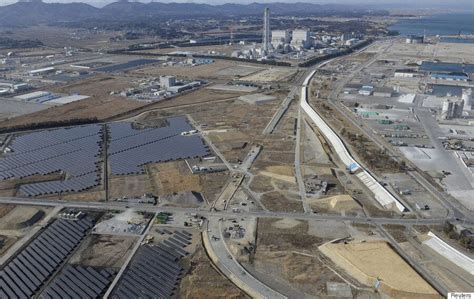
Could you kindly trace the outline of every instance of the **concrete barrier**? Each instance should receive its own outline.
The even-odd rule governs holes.
[[[359,163],[352,157],[341,139],[308,103],[308,99],[309,83],[316,71],[313,71],[304,81],[301,93],[300,103],[301,107],[316,125],[332,146],[334,150],[342,162],[347,167],[356,165],[363,170],[355,175],[363,182],[374,195],[376,199],[382,207],[389,209],[395,206],[400,212],[404,212],[406,210],[405,206],[401,203],[387,190],[366,170],[360,167]]]
[[[453,247],[438,237],[430,231],[428,234],[431,238],[422,243],[426,245],[459,267],[463,269],[472,275],[474,275],[474,260]]]

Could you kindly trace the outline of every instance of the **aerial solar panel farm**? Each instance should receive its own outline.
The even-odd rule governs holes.
[[[184,117],[174,117],[167,119],[167,126],[140,130],[134,129],[130,123],[114,123],[109,125],[111,138],[109,150],[109,162],[112,174],[118,175],[143,173],[143,164],[162,162],[181,159],[206,156],[210,153],[208,148],[197,134],[188,136],[181,135],[182,132],[188,132],[194,129],[186,121]]]
[[[101,125],[88,125],[77,127],[42,131],[16,136],[10,146],[4,158],[0,160],[0,180],[5,180],[13,178],[20,179],[37,175],[45,175],[62,172],[67,176],[62,180],[48,181],[22,185],[19,189],[21,193],[30,196],[64,192],[79,192],[97,186],[100,182],[99,166],[101,161],[103,134]]]
[[[190,131],[194,129],[188,122],[184,116],[166,119],[163,126],[156,127],[136,128],[133,123],[125,122],[117,122],[103,125],[95,124],[39,131],[14,136],[12,140],[0,161],[0,182],[12,180],[20,185],[18,189],[19,193],[30,197],[87,191],[103,184],[104,171],[108,171],[113,175],[129,175],[140,174],[144,172],[143,165],[189,158],[203,157],[209,155],[210,151],[199,135],[187,135],[181,133]],[[109,133],[108,139],[104,140],[105,130]],[[106,158],[104,148],[109,147]],[[29,182],[23,183],[24,178]]]
[[[0,204],[0,298],[104,298],[138,298],[147,297],[173,298],[179,293],[181,280],[188,270],[192,252],[196,250],[197,239],[195,233],[183,227],[179,230],[165,232],[151,229],[159,221],[170,221],[153,210],[157,204],[157,194],[168,194],[167,187],[159,182],[152,193],[145,193],[147,188],[136,188],[140,195],[131,210],[126,195],[115,195],[115,180],[138,180],[145,175],[148,180],[155,180],[156,171],[147,173],[152,168],[164,169],[173,165],[186,165],[186,160],[214,159],[211,150],[185,116],[175,116],[146,122],[140,120],[81,125],[29,131],[10,134],[2,146],[0,156],[0,197],[10,193],[34,204],[22,206]],[[68,201],[83,198],[90,199],[97,193],[97,204],[110,204],[117,209],[69,208],[62,205]],[[199,182],[201,178],[211,174],[198,174],[192,179],[191,167],[186,167],[183,178]],[[61,203],[57,208],[47,207],[52,202]],[[166,203],[173,201],[173,195],[168,195]],[[201,190],[192,184],[190,191]],[[123,190],[128,190],[129,185],[124,184]]]
[[[0,283],[1,287],[0,294],[0,298],[29,298],[39,290],[49,279],[56,270],[68,257],[72,253],[74,249],[81,241],[93,225],[93,221],[87,216],[74,221],[72,220],[59,219],[55,221],[32,242],[26,247],[0,271]],[[79,281],[76,277],[74,280]]]

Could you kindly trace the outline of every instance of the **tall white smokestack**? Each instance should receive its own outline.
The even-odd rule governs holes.
[[[270,36],[270,12],[269,8],[265,8],[264,13],[263,35],[262,49],[267,53],[268,53],[269,47],[270,41],[271,43]]]

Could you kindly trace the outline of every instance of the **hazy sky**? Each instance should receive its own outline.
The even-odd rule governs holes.
[[[423,8],[440,7],[440,6],[458,8],[464,6],[469,10],[474,10],[474,0],[242,0],[237,3],[248,3],[257,2],[261,3],[278,2],[297,2],[320,3],[354,4],[361,4],[384,5],[388,4],[402,7],[406,5],[413,7]],[[102,6],[117,0],[42,0],[45,2],[59,2],[63,3],[74,2],[82,2],[97,6]],[[236,0],[154,0],[158,2],[189,2],[213,4],[232,3],[236,3]],[[0,0],[0,5],[5,5],[17,2],[17,0]],[[140,2],[149,2],[152,0],[140,0]],[[130,0],[135,1],[137,0]]]

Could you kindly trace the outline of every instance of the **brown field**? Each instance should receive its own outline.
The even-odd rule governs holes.
[[[221,60],[217,60],[212,64],[192,66],[190,65],[181,65],[153,67],[145,67],[134,71],[130,71],[130,74],[145,76],[173,75],[178,77],[192,79],[206,79],[215,81],[216,80],[231,80],[237,77],[236,75],[245,69],[244,75],[254,70],[259,71],[265,68],[260,67],[248,66],[240,62]],[[235,72],[231,71],[235,68]],[[168,49],[160,49],[163,50],[170,50]]]
[[[378,277],[381,281],[381,286],[380,291],[393,297],[414,298],[441,298],[435,290],[415,271],[384,241],[377,241],[365,242],[356,241],[349,243],[328,243],[319,247],[321,251],[340,267],[344,269],[348,274],[364,284],[369,286],[373,285]]]
[[[149,167],[152,179],[156,185],[158,195],[166,195],[186,191],[192,191],[201,192],[203,188],[200,182],[200,177],[197,175],[193,175],[184,161],[172,161],[174,162],[169,162],[151,165]]]
[[[223,53],[230,54],[235,50],[241,49],[241,45],[229,45],[225,44],[227,45],[223,45],[201,46],[184,47],[178,48],[173,48],[157,49],[147,50],[146,53],[151,53],[168,54],[176,51],[180,51],[199,52],[206,53],[210,50],[213,50],[217,52]],[[138,53],[143,53],[143,51],[138,51]]]
[[[109,185],[109,193],[110,199],[119,198],[124,196],[131,197],[138,197],[148,193],[155,193],[149,179],[148,175],[133,175],[129,176],[118,176],[110,178]]]
[[[279,212],[304,212],[303,206],[301,201],[299,200],[290,199],[282,193],[275,191],[267,193],[261,196],[261,201],[264,206],[268,209],[272,211]]]
[[[80,201],[104,201],[105,199],[105,191],[103,190],[95,190],[97,191],[92,191],[80,193],[78,193],[63,195],[62,194],[60,198],[63,200]],[[58,199],[58,195],[54,197],[49,197],[54,199]]]
[[[1,204],[0,207],[0,218],[4,217],[6,215],[12,210],[15,208],[15,205],[9,204]]]
[[[304,298],[308,296],[320,298],[326,298],[327,293],[326,288],[326,282],[330,281],[335,282],[345,282],[329,268],[321,257],[317,247],[328,240],[315,236],[309,233],[310,229],[310,225],[307,221],[303,221],[291,219],[258,219],[257,246],[254,262],[251,266],[265,277],[281,282],[282,289],[285,289],[290,298]],[[313,228],[315,224],[311,224]]]
[[[100,120],[112,118],[118,115],[137,108],[143,107],[132,114],[125,117],[129,117],[150,110],[172,108],[176,106],[197,105],[208,102],[223,101],[235,99],[244,93],[214,91],[203,88],[155,103],[147,104],[119,96],[109,95],[110,91],[117,90],[122,90],[133,85],[123,78],[113,77],[105,75],[99,75],[92,78],[59,87],[50,89],[56,92],[64,93],[79,92],[82,94],[92,96],[87,99],[70,103],[60,106],[56,106],[40,111],[26,115],[20,116],[0,122],[0,127],[8,127],[50,121],[61,121],[79,118],[91,118],[95,117]]]
[[[8,214],[3,215],[0,220],[0,230],[14,230],[18,229],[18,224],[25,221],[29,220],[33,215],[37,213],[40,209],[36,207],[30,206],[18,205],[8,212]]]
[[[260,245],[273,250],[294,250],[298,249],[305,250],[314,250],[318,245],[322,244],[323,239],[312,235],[308,234],[308,221],[300,221],[288,219],[271,219],[259,218],[258,220],[257,243],[257,249]]]
[[[256,253],[254,266],[256,270],[273,278],[278,277],[290,285],[284,289],[290,294],[294,292],[293,298],[305,297],[302,293],[309,297],[324,298],[335,298],[333,297],[327,297],[326,282],[345,282],[322,262],[317,255],[310,256],[288,251],[273,251],[269,252],[261,250]]]
[[[408,240],[406,234],[405,236],[406,227],[402,225],[388,224],[382,226],[386,229],[395,240],[400,243],[401,242],[407,242]]]
[[[266,176],[256,175],[253,180],[250,186],[251,189],[255,192],[263,193],[264,192],[269,192],[274,190],[273,186],[271,185],[271,181],[272,181],[271,177]]]
[[[179,287],[178,294],[178,298],[187,298],[191,299],[206,298],[210,299],[225,298],[237,299],[238,298],[250,298],[225,277],[217,271],[211,265],[210,261],[201,245],[199,244],[190,259],[190,267],[188,272],[183,278]]]
[[[321,199],[307,199],[313,211],[321,213],[334,213],[341,214],[339,213],[349,214],[353,214],[362,213],[362,207],[355,201],[354,201],[352,197],[348,195],[336,195]]]
[[[98,235],[92,234],[84,241],[70,260],[71,263],[97,267],[109,267],[118,268],[122,266],[126,259],[136,240],[135,237],[104,235]]]
[[[114,77],[110,77],[105,75],[99,75],[92,78],[55,88],[50,89],[54,92],[67,93],[78,92],[82,94],[92,96],[84,100],[74,102],[59,106],[55,106],[47,109],[30,114],[21,116],[0,122],[0,127],[4,127],[15,126],[34,123],[39,123],[47,121],[60,121],[81,118],[94,118],[103,119],[144,105],[138,101],[128,100],[122,97],[109,95],[110,91],[123,89],[132,86],[126,80]]]

